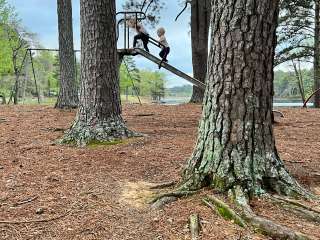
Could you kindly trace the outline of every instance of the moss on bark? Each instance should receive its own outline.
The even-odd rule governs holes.
[[[102,122],[93,125],[89,125],[82,121],[76,120],[72,127],[71,127],[59,141],[59,143],[64,144],[74,144],[81,147],[87,145],[93,147],[100,145],[112,145],[121,143],[125,139],[133,137],[141,137],[142,135],[134,132],[128,129],[119,115],[118,117],[110,118]]]

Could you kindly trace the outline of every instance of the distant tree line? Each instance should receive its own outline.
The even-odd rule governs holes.
[[[298,71],[298,75],[294,70],[290,71],[286,71],[280,70],[275,71],[274,88],[275,98],[298,99],[305,101],[306,97],[310,96],[313,91],[313,73],[314,75],[313,69],[301,69],[301,72]]]

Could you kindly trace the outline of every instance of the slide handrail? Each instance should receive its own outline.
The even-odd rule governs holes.
[[[126,18],[127,19],[129,19],[133,15],[134,20],[135,18],[135,24],[137,27],[138,22],[146,19],[146,15],[144,12],[140,11],[121,11],[116,13],[117,17],[119,15],[124,15],[117,23],[117,42],[119,38],[120,26],[121,23],[124,22],[124,49],[129,49],[130,47],[130,31],[129,26],[127,26]],[[157,47],[162,48],[166,47],[165,46],[155,39],[149,36],[149,42]]]

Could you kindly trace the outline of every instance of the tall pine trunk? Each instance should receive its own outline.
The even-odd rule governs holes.
[[[266,191],[270,190],[289,195],[305,193],[304,191],[290,175],[279,157],[275,144],[272,121],[273,82],[274,76],[273,72],[279,0],[250,0],[246,1],[228,0],[221,0],[213,2],[211,47],[208,65],[207,85],[205,93],[202,117],[199,127],[198,139],[192,156],[188,161],[183,175],[184,183],[181,188],[192,189],[198,189],[204,186],[210,186],[223,191],[240,187],[246,192],[252,195],[258,195]]]
[[[73,108],[77,107],[78,103],[78,95],[75,76],[75,60],[73,38],[72,13],[72,4],[71,0],[57,0],[58,25],[59,35],[59,48],[60,70],[60,89],[58,98],[55,107],[63,109],[64,108]]]
[[[208,50],[208,44],[210,21],[210,16],[211,0],[192,0],[191,5],[191,35],[192,53],[193,73],[194,77],[202,82],[205,82],[205,79],[207,70]],[[202,103],[204,94],[204,90],[196,86],[193,86],[193,93],[190,102],[193,103]]]
[[[116,42],[116,13],[115,0],[80,0],[81,16],[81,77],[80,104],[75,122],[64,138],[62,142],[75,142],[79,145],[84,145],[93,142],[114,141],[128,137],[134,136],[134,133],[127,129],[121,116],[119,81],[119,61]]]
[[[314,50],[314,89],[315,91],[320,88],[320,2],[319,0],[315,0],[315,30],[314,45],[315,43]],[[320,93],[319,91],[315,94],[314,101],[314,107],[319,108],[320,106]]]

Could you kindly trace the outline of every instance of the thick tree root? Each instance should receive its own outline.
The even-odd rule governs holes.
[[[272,195],[274,196],[270,196],[274,199],[281,200],[279,201],[288,202],[286,203],[291,204],[305,209],[316,213],[319,214],[320,214],[320,210],[315,209],[311,207],[305,205],[295,200],[286,198],[280,196]]]
[[[243,219],[232,209],[225,203],[213,196],[210,197],[208,196],[202,200],[204,204],[213,210],[214,210],[222,217],[227,220],[229,220],[233,221],[238,225],[242,227],[244,227],[247,225]]]
[[[300,217],[302,217],[310,221],[320,223],[320,212],[317,210],[293,200],[284,198],[277,196],[267,196],[269,199],[277,204],[278,204],[287,210],[291,212]]]
[[[151,201],[150,203],[153,203],[161,199],[161,198],[168,197],[174,197],[178,198],[182,197],[189,196],[193,195],[199,191],[172,191],[174,192],[164,193],[157,196],[152,200]]]
[[[149,188],[153,190],[156,189],[161,189],[170,187],[175,185],[177,183],[174,181],[170,181],[172,182],[166,182],[162,183],[154,184]]]
[[[164,197],[151,204],[151,208],[156,209],[160,209],[164,207],[166,205],[170,203],[174,202],[179,198],[175,197]]]
[[[189,196],[196,194],[199,191],[172,191],[174,192],[170,192],[161,194],[158,195],[149,202],[150,203],[152,208],[161,208],[165,205],[172,202],[177,200],[177,199],[182,197]]]
[[[240,216],[250,225],[257,231],[276,239],[299,240],[307,240],[312,238],[297,231],[295,231],[279,224],[265,218],[259,216],[254,213],[248,203],[248,199],[246,195],[243,191],[241,187],[238,186],[233,189],[233,199],[238,208],[240,212]]]
[[[290,229],[274,222],[265,218],[256,215],[251,209],[248,204],[244,203],[243,198],[236,198],[235,200],[238,207],[239,214],[237,213],[230,207],[225,203],[215,197],[210,197],[204,198],[203,202],[212,209],[216,210],[223,218],[234,221],[234,222],[243,227],[249,226],[253,227],[255,231],[271,237],[274,239],[299,240],[307,240],[312,238],[305,235],[299,232]]]
[[[306,240],[311,239],[311,238],[299,232],[290,229],[265,218],[258,216],[254,214],[250,207],[244,207],[243,205],[243,211],[242,216],[246,221],[249,224],[257,230],[257,231],[276,239],[300,240]]]

